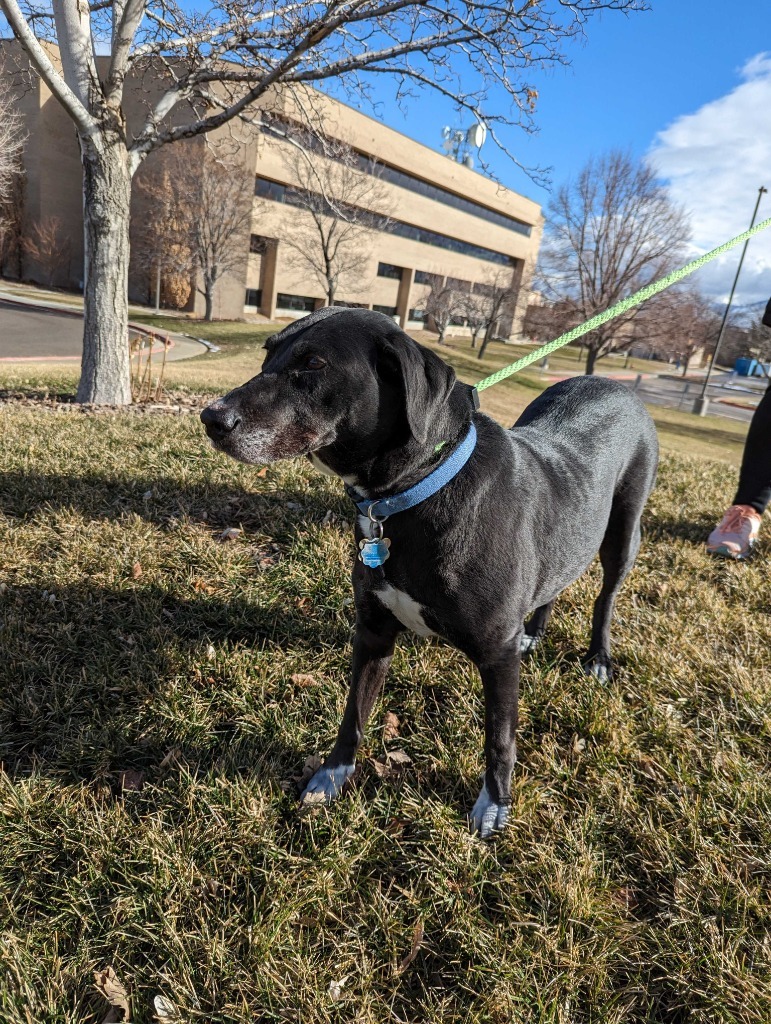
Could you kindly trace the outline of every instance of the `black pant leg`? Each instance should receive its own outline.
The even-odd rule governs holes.
[[[751,506],[762,514],[771,501],[771,386],[770,384],[753,416],[746,441],[743,456],[738,489],[733,503]]]

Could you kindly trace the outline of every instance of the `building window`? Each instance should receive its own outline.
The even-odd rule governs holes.
[[[414,278],[414,282],[417,284],[423,284],[431,286],[436,278],[436,275],[426,271],[416,270]]]
[[[294,295],[283,293],[278,293],[277,298],[277,308],[288,310],[306,312],[312,312],[316,307],[317,300],[313,297]]]
[[[446,280],[446,287],[450,288],[456,291],[465,292],[471,292],[473,287],[472,282],[463,279],[459,279],[448,277]]]
[[[264,255],[267,250],[268,243],[268,239],[265,238],[256,234],[251,234],[250,237],[249,252],[255,254]]]
[[[365,303],[361,303],[351,302],[343,300],[335,300],[332,305],[336,307],[350,308],[354,308],[369,309],[368,305]]]
[[[262,293],[261,289],[247,289],[245,303],[246,306],[253,306],[259,308],[262,303]]]
[[[412,321],[425,323],[428,318],[428,314],[424,309],[414,308],[409,313],[409,320]]]
[[[508,255],[481,246],[393,219],[388,222],[388,233],[502,265],[510,265],[515,261]],[[285,186],[265,178],[255,177],[255,194],[270,200],[296,206],[301,204],[295,194]],[[401,268],[382,263],[378,268],[378,276],[401,278]],[[352,206],[352,210],[366,213],[377,221],[377,216],[370,211],[363,211]],[[382,273],[380,268],[387,268],[387,272]]]
[[[373,305],[373,311],[379,312],[388,316],[393,317],[397,315],[397,307],[393,306],[381,305]]]
[[[531,225],[516,218],[489,208],[475,201],[430,182],[416,177],[391,165],[360,152],[356,154],[358,169],[367,174],[376,174],[380,179],[489,222],[529,237],[532,230]],[[324,146],[311,138],[307,143],[310,149],[322,153],[326,152]],[[272,134],[271,129],[263,124],[261,130],[267,134]]]
[[[450,325],[455,326],[466,326],[466,319],[461,316],[451,316],[449,322]]]
[[[286,187],[276,182],[260,177],[255,177],[255,194],[263,198],[266,198],[278,202],[286,202]]]
[[[378,265],[377,275],[381,277],[401,280],[402,274],[402,268],[394,265],[380,262]]]

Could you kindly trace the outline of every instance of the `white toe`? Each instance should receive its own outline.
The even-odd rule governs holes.
[[[509,805],[494,803],[484,783],[470,816],[471,833],[479,833],[480,838],[486,838],[494,832],[504,828],[509,818]]]
[[[523,654],[527,654],[532,652],[536,648],[539,643],[540,639],[538,636],[531,636],[523,632],[520,642],[520,652]]]
[[[334,767],[323,766],[317,770],[308,783],[300,798],[301,803],[305,805],[328,803],[335,799],[340,793],[347,779],[353,774],[355,766],[351,764]]]

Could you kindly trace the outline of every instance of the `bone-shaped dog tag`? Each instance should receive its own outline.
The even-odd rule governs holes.
[[[391,543],[389,538],[374,539],[365,539],[360,542],[359,559],[366,565],[371,568],[376,568],[381,566],[390,556],[389,548]]]

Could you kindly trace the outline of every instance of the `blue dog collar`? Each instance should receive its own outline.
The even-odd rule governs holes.
[[[385,498],[373,499],[364,498],[352,487],[346,485],[346,491],[355,503],[359,511],[374,522],[381,521],[396,513],[407,510],[418,505],[436,493],[458,474],[468,461],[476,446],[477,434],[473,421],[465,438],[445,461],[431,473],[417,484],[405,491]]]

